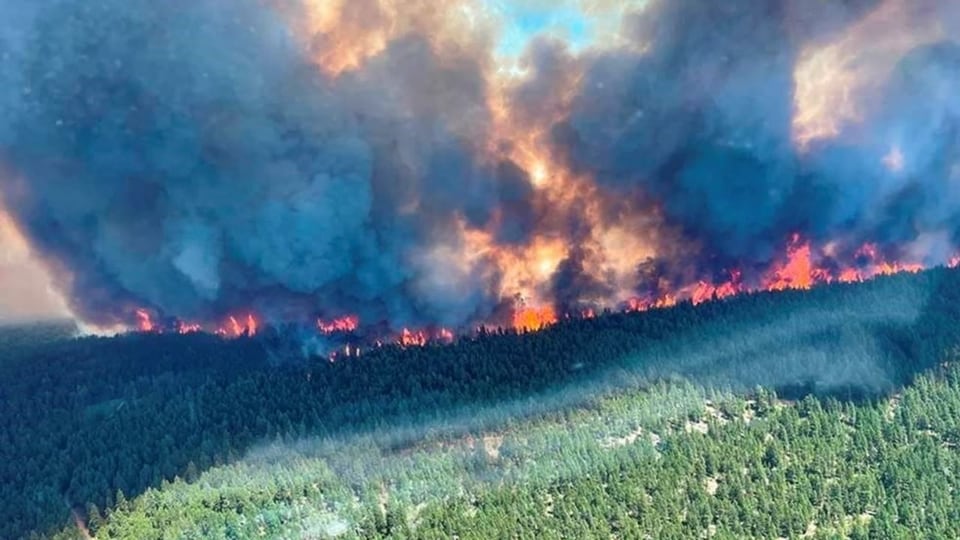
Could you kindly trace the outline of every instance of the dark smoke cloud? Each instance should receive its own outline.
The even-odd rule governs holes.
[[[584,270],[584,259],[590,255],[581,248],[577,248],[559,264],[552,278],[551,288],[554,301],[560,313],[566,315],[578,315],[586,309],[602,307],[605,300],[611,296],[614,290]]]
[[[472,227],[488,226],[495,208],[505,205],[502,238],[521,243],[531,227],[528,178],[513,165],[481,165],[471,145],[482,138],[488,121],[485,85],[477,59],[469,55],[441,59],[426,40],[414,35],[394,42],[362,69],[335,80],[325,78],[303,53],[283,22],[256,0],[168,2],[116,0],[88,2],[30,0],[0,9],[6,15],[17,12],[20,31],[4,27],[5,86],[0,90],[0,149],[10,171],[1,189],[40,251],[65,263],[71,277],[74,307],[86,318],[103,323],[127,317],[132,306],[147,305],[182,317],[209,320],[241,307],[270,312],[289,305],[336,314],[359,312],[366,320],[408,324],[436,323],[458,325],[484,315],[492,307],[490,267],[452,269],[435,248],[457,239],[450,234],[461,214]]]
[[[639,44],[650,43],[645,53],[627,50],[601,54],[591,60],[569,117],[554,127],[554,141],[576,170],[593,175],[601,185],[614,189],[628,189],[638,185],[660,202],[668,218],[682,225],[687,234],[739,261],[761,253],[786,205],[795,175],[790,137],[793,54],[782,27],[782,13],[777,3],[732,2],[661,2],[652,8],[658,11],[637,19],[634,33]]]
[[[0,9],[0,193],[35,248],[53,263],[77,313],[92,322],[130,321],[133,308],[146,305],[165,314],[208,322],[248,308],[276,321],[355,313],[368,324],[460,326],[487,319],[505,306],[494,261],[464,261],[461,226],[488,231],[500,245],[525,246],[535,233],[569,239],[571,252],[544,288],[564,310],[598,302],[615,291],[610,279],[587,270],[594,251],[586,211],[599,207],[603,223],[645,223],[637,235],[657,241],[660,257],[637,269],[638,290],[649,295],[704,279],[724,279],[733,267],[758,274],[767,268],[793,232],[817,240],[848,239],[851,250],[870,239],[886,250],[915,250],[930,263],[942,262],[960,240],[960,51],[954,42],[918,45],[875,85],[856,125],[801,152],[793,138],[795,68],[806,46],[830,42],[880,5],[878,0],[832,2],[656,0],[623,20],[626,45],[578,53],[549,36],[534,40],[524,58],[531,76],[507,95],[514,122],[542,132],[556,158],[597,185],[593,207],[573,196],[563,208],[554,207],[517,164],[489,158],[495,122],[489,106],[490,47],[439,47],[414,26],[356,69],[334,77],[317,68],[309,49],[276,10],[257,0],[101,0],[8,0]],[[960,30],[955,5],[924,0],[911,7],[912,16],[939,18],[948,37]],[[895,143],[905,156],[902,169],[890,170],[881,160]],[[364,2],[347,22],[367,32]],[[348,35],[319,36],[313,46],[322,48]]]
[[[552,126],[554,148],[574,170],[593,176],[605,189],[627,193],[638,188],[654,197],[670,224],[705,247],[694,266],[766,268],[794,231],[821,241],[847,235],[893,244],[914,242],[946,232],[955,235],[960,208],[948,180],[957,178],[958,78],[954,44],[943,43],[907,54],[884,84],[880,100],[866,114],[856,141],[828,141],[803,154],[792,139],[791,124],[794,111],[794,68],[805,45],[828,41],[881,2],[712,2],[656,1],[645,12],[629,19],[628,32],[633,46],[596,53],[585,60],[584,73],[569,115]],[[893,143],[899,144],[909,164],[900,173],[887,170],[881,161]],[[927,3],[926,8],[945,15],[950,8]],[[924,262],[943,263],[942,252]],[[548,74],[554,59],[542,61]]]

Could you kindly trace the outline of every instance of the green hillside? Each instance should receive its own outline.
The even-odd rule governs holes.
[[[333,363],[321,358],[306,359],[276,335],[230,341],[204,335],[133,335],[114,338],[28,340],[4,337],[0,381],[3,426],[0,430],[0,537],[48,536],[83,538],[82,523],[98,538],[501,538],[801,538],[960,538],[960,509],[955,504],[960,464],[960,371],[947,362],[960,342],[960,271],[938,269],[920,274],[891,276],[862,284],[837,284],[812,290],[757,294],[692,306],[563,322],[545,331],[526,335],[491,330],[451,346],[389,347]]]

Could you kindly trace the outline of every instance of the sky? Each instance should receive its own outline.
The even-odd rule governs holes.
[[[515,57],[522,53],[526,45],[533,36],[548,33],[562,38],[576,51],[609,38],[618,31],[622,13],[630,9],[635,9],[645,4],[644,0],[500,0],[486,0],[492,10],[500,15],[504,25],[497,52],[504,57]]]

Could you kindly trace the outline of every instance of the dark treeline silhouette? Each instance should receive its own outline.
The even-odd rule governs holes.
[[[779,392],[781,397],[800,399],[808,394],[860,401],[882,396],[912,381],[915,375],[938,365],[948,348],[960,342],[960,271],[937,269],[919,274],[890,276],[861,284],[836,284],[805,291],[753,294],[694,306],[686,302],[670,309],[625,314],[613,313],[586,320],[566,320],[535,334],[490,329],[447,346],[385,347],[331,363],[327,358],[291,356],[297,348],[277,345],[275,338],[248,338],[226,341],[215,336],[131,334],[113,338],[49,339],[0,338],[3,347],[0,373],[0,513],[0,539],[51,534],[70,521],[72,511],[101,522],[90,510],[122,507],[139,494],[179,477],[190,483],[208,468],[237,462],[257,442],[278,438],[331,437],[426,422],[474,408],[488,407],[565,387],[615,386],[622,380],[655,382],[679,376],[704,386],[752,393],[759,385]],[[22,336],[22,328],[5,332]]]

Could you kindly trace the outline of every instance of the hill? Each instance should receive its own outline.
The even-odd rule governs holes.
[[[752,294],[699,305],[562,322],[538,333],[482,332],[449,346],[387,347],[341,361],[285,357],[285,345],[266,338],[227,341],[208,335],[130,335],[113,338],[30,340],[5,336],[0,378],[0,475],[2,479],[0,537],[121,538],[372,537],[490,538],[499,536],[660,538],[827,537],[958,537],[960,517],[949,502],[957,487],[960,398],[958,369],[945,363],[960,340],[960,271],[937,269],[922,273],[891,276],[860,284],[836,284],[803,291]]]

